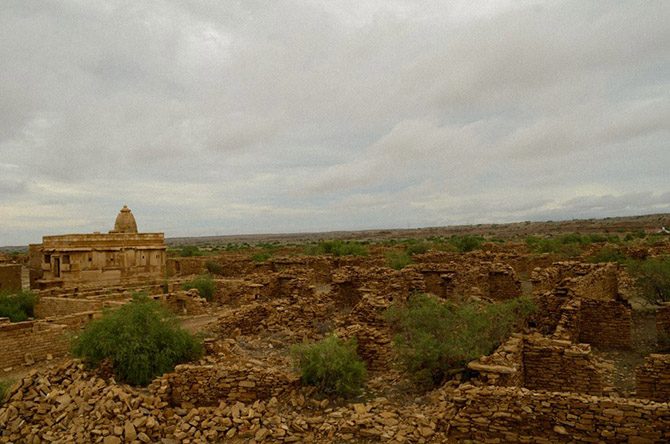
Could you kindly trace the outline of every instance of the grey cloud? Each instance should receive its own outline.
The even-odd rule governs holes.
[[[476,5],[464,0],[432,1],[232,2],[169,1],[130,3],[121,1],[53,2],[18,0],[4,2],[0,15],[0,201],[8,229],[0,230],[0,244],[36,241],[35,232],[66,229],[96,229],[125,202],[153,230],[165,229],[170,235],[335,229],[517,220],[529,218],[659,210],[670,186],[665,165],[670,165],[670,84],[670,3],[663,1],[502,1]]]

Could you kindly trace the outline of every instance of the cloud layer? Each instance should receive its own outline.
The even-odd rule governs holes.
[[[0,245],[38,242],[43,234],[109,230],[120,206],[129,204],[142,231],[165,231],[169,236],[396,227],[620,215],[670,211],[670,3],[662,0],[632,2],[532,1],[418,1],[240,2],[156,1],[148,2],[7,0],[0,11]]]

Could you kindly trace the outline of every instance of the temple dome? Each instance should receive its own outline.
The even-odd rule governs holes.
[[[134,217],[130,209],[125,205],[124,205],[117,216],[116,219],[114,228],[113,233],[137,233],[138,231],[136,222]]]

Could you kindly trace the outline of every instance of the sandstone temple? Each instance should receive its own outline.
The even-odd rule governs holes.
[[[30,244],[29,249],[29,260],[31,287],[43,289],[58,287],[69,288],[84,286],[104,286],[156,281],[164,278],[166,269],[166,247],[163,233],[139,233],[135,219],[130,209],[125,205],[117,216],[114,227],[109,233],[75,234],[44,236],[41,244]]]

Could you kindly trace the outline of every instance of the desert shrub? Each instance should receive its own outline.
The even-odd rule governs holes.
[[[386,253],[385,257],[387,266],[396,270],[399,270],[403,268],[412,263],[412,259],[408,253],[404,251],[400,252],[390,252]]]
[[[638,239],[644,239],[647,235],[645,231],[643,230],[635,230],[635,231],[627,233],[624,238],[624,241],[629,242]]]
[[[315,343],[307,343],[295,345],[291,348],[291,352],[301,373],[303,384],[316,386],[322,393],[331,395],[350,396],[360,393],[366,377],[366,369],[364,363],[357,354],[357,345],[355,339],[345,341],[340,339],[333,335]]]
[[[395,331],[393,343],[400,364],[418,384],[429,387],[439,384],[451,373],[461,371],[469,361],[490,353],[507,338],[514,328],[520,326],[528,315],[534,311],[534,306],[530,298],[519,298],[496,304],[477,305],[473,303],[456,304],[439,300],[423,294],[416,294],[411,296],[406,304],[394,304],[385,312],[385,317]]]
[[[182,290],[187,290],[195,288],[199,291],[200,296],[208,300],[211,300],[216,290],[216,286],[211,276],[204,274],[206,275],[201,275],[189,281],[184,282],[182,285]]]
[[[670,257],[663,257],[659,258],[649,258],[645,260],[637,261],[630,261],[628,264],[628,271],[635,279],[637,287],[643,297],[652,302],[661,301],[670,301]]]
[[[463,253],[472,251],[480,248],[482,243],[484,242],[484,238],[479,236],[465,235],[463,236],[453,236],[448,239],[448,243],[452,246],[459,252]]]
[[[220,264],[214,261],[210,261],[205,262],[205,267],[209,273],[213,274],[217,274],[219,275],[223,274],[223,266]]]
[[[201,341],[181,328],[173,315],[157,302],[141,294],[135,294],[131,302],[117,309],[104,311],[102,317],[89,323],[73,344],[73,352],[75,356],[81,357],[88,366],[96,367],[104,361],[109,361],[118,380],[134,385],[144,386],[148,384],[153,378],[174,369],[175,365],[199,358],[203,351]]]
[[[414,241],[416,242],[411,242],[407,245],[405,250],[408,255],[421,254],[426,253],[429,249],[430,245],[426,242],[420,241]]]
[[[366,256],[368,253],[366,246],[360,242],[352,241],[331,240],[329,241],[322,241],[314,245],[308,246],[305,253],[312,255],[323,255],[346,256],[352,255],[357,256]]]
[[[260,252],[252,255],[251,258],[254,262],[258,262],[259,263],[264,262],[268,260],[273,256],[270,252]]]
[[[20,292],[13,294],[6,292],[0,293],[0,317],[8,317],[11,322],[18,322],[27,320],[29,318],[34,317],[34,308],[38,300],[37,296],[28,291],[20,291]]]
[[[611,262],[624,263],[627,261],[627,257],[618,249],[610,246],[606,246],[591,255],[587,259],[588,261],[594,263],[600,263]]]
[[[187,245],[182,247],[181,247],[179,255],[183,257],[185,257],[202,256],[203,254],[200,250],[198,246],[192,245]]]

